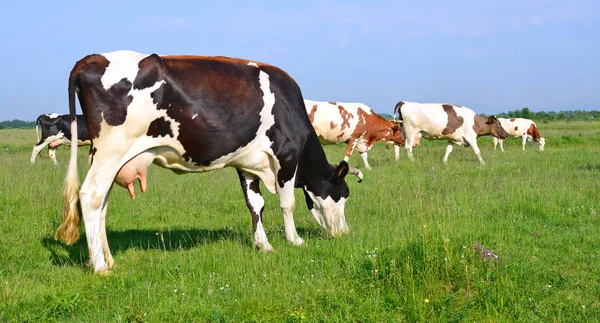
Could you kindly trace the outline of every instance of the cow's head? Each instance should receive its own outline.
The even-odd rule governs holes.
[[[542,137],[542,138],[539,139],[538,143],[538,147],[540,151],[544,151],[545,143],[546,143],[546,139]]]
[[[329,231],[332,236],[338,236],[347,233],[348,229],[344,213],[345,203],[349,195],[349,190],[345,178],[348,173],[356,175],[362,182],[362,173],[356,169],[350,168],[347,162],[343,161],[338,165],[331,166],[331,175],[327,180],[314,182],[303,186],[304,193],[307,206],[315,219],[321,226]]]
[[[498,138],[501,139],[506,139],[509,135],[504,129],[501,125],[500,120],[495,116],[490,116],[492,117],[488,117],[487,121],[485,122],[490,128],[490,132],[493,136]]]
[[[402,135],[401,121],[389,121],[390,125],[391,134],[391,138],[387,138],[387,142],[393,142],[395,145],[400,146],[404,146],[405,144],[405,139]]]

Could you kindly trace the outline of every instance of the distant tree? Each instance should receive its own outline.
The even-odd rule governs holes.
[[[385,113],[380,114],[378,115],[387,120],[392,120],[393,118],[393,116],[389,114]]]
[[[14,119],[15,120],[5,121],[1,121],[0,124],[0,129],[17,129],[34,128],[35,126],[35,122],[33,121],[25,121]]]

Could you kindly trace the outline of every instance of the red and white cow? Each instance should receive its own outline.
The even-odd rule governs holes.
[[[544,151],[546,139],[541,137],[538,129],[536,125],[532,120],[523,118],[498,118],[502,126],[506,131],[510,137],[522,137],[522,149],[525,150],[526,141],[530,139],[530,144],[533,145],[532,141],[538,143],[538,147],[540,151]],[[503,145],[503,139],[499,139],[495,137],[493,139],[493,147],[495,151],[499,141],[501,151],[504,152]]]
[[[71,155],[63,192],[65,203],[61,224],[55,237],[69,244],[79,239],[79,223],[78,200],[81,206],[91,262],[95,271],[106,271],[115,263],[109,248],[106,231],[106,214],[109,195],[113,182],[126,187],[139,179],[144,190],[146,169],[152,162],[177,173],[204,172],[227,167],[236,167],[248,207],[253,218],[254,246],[264,251],[271,250],[262,222],[264,203],[259,187],[259,179],[271,193],[278,194],[284,221],[284,230],[287,240],[295,245],[304,244],[294,227],[294,187],[303,188],[307,205],[315,219],[335,237],[348,231],[343,209],[350,193],[344,177],[349,173],[362,177],[361,173],[343,161],[337,166],[330,165],[307,116],[300,88],[288,74],[277,67],[247,60],[222,57],[148,55],[130,51],[119,51],[110,53],[89,55],[77,62],[70,73],[68,90],[70,115],[75,116],[75,99],[77,94],[92,140],[92,164],[80,189],[77,173],[77,132],[72,130]],[[73,117],[72,129],[77,129],[77,121]]]
[[[481,156],[477,143],[477,138],[486,135],[492,135],[503,139],[509,136],[500,124],[499,120],[495,116],[489,117],[480,116],[468,108],[450,104],[426,104],[400,101],[394,108],[394,117],[399,110],[401,119],[403,122],[403,136],[407,138],[405,147],[409,157],[413,161],[412,151],[413,141],[418,132],[422,134],[424,138],[431,139],[447,139],[448,143],[443,161],[446,164],[449,155],[453,149],[453,144],[459,144],[465,146],[471,146],[481,164],[486,164]]]
[[[330,144],[347,143],[344,160],[348,161],[354,149],[359,152],[366,168],[371,169],[368,160],[367,152],[371,149],[374,144],[379,141],[392,143],[398,146],[403,146],[404,142],[399,125],[393,121],[389,121],[376,114],[371,108],[364,104],[358,103],[324,102],[304,100],[309,119],[315,130],[319,139],[322,144]]]
[[[41,114],[36,120],[36,134],[38,142],[33,149],[30,161],[33,165],[37,156],[44,147],[48,144],[48,153],[55,166],[58,166],[55,155],[56,149],[61,145],[70,143],[71,131],[70,127],[71,121],[70,115],[61,115],[54,113],[50,114]],[[78,123],[78,143],[77,141],[78,146],[87,146],[91,144],[88,131],[83,115],[77,115]],[[40,138],[39,128],[41,128],[41,136]]]

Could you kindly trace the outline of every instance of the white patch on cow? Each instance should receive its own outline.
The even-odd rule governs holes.
[[[126,50],[112,52],[101,54],[103,56],[109,61],[109,64],[101,79],[104,89],[107,90],[124,78],[133,83],[139,70],[138,63],[143,59],[150,55]]]
[[[198,114],[197,113],[193,115],[191,119],[192,119],[192,120],[196,118]]]
[[[56,118],[60,115],[57,113],[53,113],[49,114],[47,114],[45,115],[52,119]]]
[[[254,62],[248,62],[248,64],[246,65],[257,67],[258,69],[258,65]]]

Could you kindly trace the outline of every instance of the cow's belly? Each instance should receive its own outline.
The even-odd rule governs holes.
[[[348,131],[317,131],[318,138],[321,144],[326,145],[333,144],[337,144],[341,143],[348,142],[352,136],[352,132]]]
[[[255,140],[240,148],[233,152],[224,155],[211,162],[209,165],[199,165],[184,158],[184,152],[168,146],[157,147],[146,150],[144,154],[149,153],[153,155],[151,162],[161,167],[169,169],[178,174],[187,173],[191,173],[206,172],[227,167],[232,167],[257,176],[262,180],[266,187],[270,192],[275,193],[275,175],[271,163],[272,160],[276,159],[270,147],[272,143],[266,137],[261,140]]]

